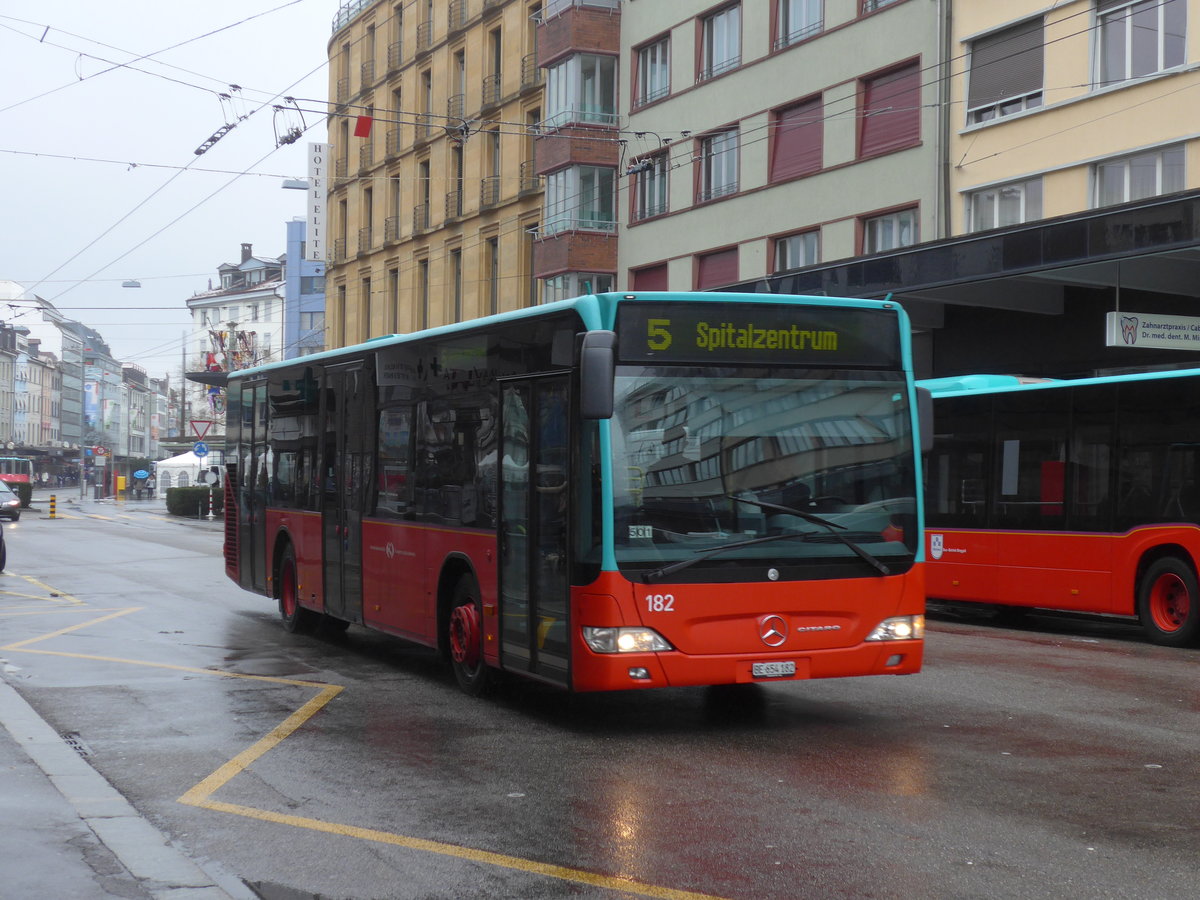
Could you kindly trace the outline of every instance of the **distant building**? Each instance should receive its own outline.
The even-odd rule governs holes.
[[[325,347],[325,263],[308,260],[304,251],[306,238],[306,220],[298,219],[287,223],[287,245],[285,269],[283,349],[284,358],[299,357],[322,351]]]

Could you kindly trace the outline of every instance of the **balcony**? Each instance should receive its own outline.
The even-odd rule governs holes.
[[[385,153],[387,157],[395,156],[400,154],[402,145],[401,130],[399,126],[387,130],[386,134],[385,143]]]
[[[387,59],[387,63],[389,72],[393,72],[401,67],[403,60],[403,46],[401,41],[396,41],[388,44]]]
[[[373,229],[370,226],[359,229],[358,233],[357,254],[362,255],[367,254],[371,251],[373,243]]]
[[[331,253],[331,261],[336,264],[341,263],[346,261],[346,238],[337,238],[332,242]]]
[[[469,18],[468,5],[467,0],[451,0],[448,13],[448,31],[453,32],[464,29]]]
[[[375,82],[375,61],[372,59],[363,62],[360,71],[360,90],[365,91],[369,89]]]
[[[430,208],[428,202],[414,206],[413,211],[413,230],[414,234],[422,233],[430,229]]]
[[[373,145],[369,140],[359,148],[359,174],[363,174],[369,170],[374,164],[373,153]]]
[[[340,104],[345,102],[349,99],[350,93],[350,78],[338,78],[336,86],[336,102]]]
[[[463,213],[463,192],[459,190],[448,192],[445,197],[445,218],[448,220],[457,219],[461,217]]]
[[[432,46],[433,22],[423,22],[418,24],[416,31],[416,47],[419,54],[429,51]]]
[[[400,216],[391,216],[384,219],[384,243],[387,244],[397,242],[400,238]]]
[[[522,91],[530,90],[540,85],[544,79],[544,72],[537,64],[537,53],[531,53],[524,56],[521,61],[521,81],[520,86]]]
[[[481,189],[480,202],[481,208],[490,208],[495,206],[500,202],[501,190],[501,176],[487,176],[481,180]]]
[[[523,196],[540,191],[542,188],[541,177],[535,172],[535,164],[534,160],[527,160],[520,163],[519,170],[519,195]]]
[[[502,79],[501,73],[494,73],[483,78],[482,87],[481,106],[486,107],[498,104],[501,101]]]
[[[465,94],[455,94],[448,99],[447,104],[447,116],[452,119],[457,118],[463,118],[465,107]]]

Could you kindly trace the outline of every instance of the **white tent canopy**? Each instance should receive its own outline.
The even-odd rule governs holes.
[[[198,457],[194,452],[188,451],[180,455],[157,462],[157,488],[160,492],[173,487],[183,487],[196,485],[202,472],[207,470],[208,465],[205,458]]]

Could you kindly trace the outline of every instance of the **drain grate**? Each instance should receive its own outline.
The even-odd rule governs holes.
[[[61,734],[62,739],[78,753],[82,757],[87,758],[93,756],[93,751],[82,739],[78,733],[72,732]]]

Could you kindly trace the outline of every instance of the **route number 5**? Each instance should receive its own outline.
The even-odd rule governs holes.
[[[672,339],[669,329],[670,319],[660,319],[652,318],[647,320],[647,345],[650,350],[659,351],[667,350],[671,346]]]

